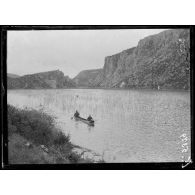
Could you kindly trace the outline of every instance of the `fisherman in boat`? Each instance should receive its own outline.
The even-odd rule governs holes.
[[[90,114],[87,119],[89,121],[94,121],[92,117],[91,116]]]
[[[79,115],[80,115],[78,111],[76,109],[75,115],[74,113],[74,117],[79,117]]]

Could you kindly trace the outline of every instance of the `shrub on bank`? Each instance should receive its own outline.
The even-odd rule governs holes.
[[[72,150],[74,146],[70,141],[70,137],[65,135],[65,134],[55,127],[55,123],[53,117],[41,111],[33,110],[19,109],[12,106],[8,105],[7,109],[8,113],[8,124],[9,152],[8,152],[10,164],[43,164],[47,163],[51,164],[55,163],[59,164],[66,163],[91,163],[90,159],[85,160],[81,155],[73,152]],[[30,141],[31,147],[28,147],[27,143],[29,143]]]
[[[67,136],[66,136],[61,132],[60,131],[55,135],[56,137],[54,139],[54,144],[57,145],[63,145],[65,143],[69,143],[70,139],[69,135]]]
[[[16,108],[10,105],[8,105],[8,134],[10,135],[14,133],[18,133],[22,136],[36,144],[40,145],[44,145],[48,146],[53,145],[57,145],[70,144],[70,140],[69,136],[64,135],[64,134],[57,129],[56,129],[53,118],[47,114],[40,111],[32,110],[24,110]]]

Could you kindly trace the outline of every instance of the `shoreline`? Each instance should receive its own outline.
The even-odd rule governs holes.
[[[132,88],[93,88],[82,87],[78,88],[47,88],[31,89],[20,89],[22,88],[18,89],[19,88],[15,89],[7,89],[7,91],[22,90],[67,90],[71,89],[69,90],[85,89],[95,89],[106,90],[110,91],[108,90],[125,91],[145,91],[158,92],[156,91],[161,92],[186,92],[190,93],[191,91],[191,89],[187,90],[188,89],[157,89],[141,88],[136,88],[138,89]]]
[[[9,150],[8,154],[9,158],[9,163],[12,164],[58,164],[81,163],[103,163],[104,161],[102,156],[96,153],[89,149],[71,143],[69,135],[65,135],[60,129],[56,127],[54,121],[54,117],[45,113],[41,111],[24,109],[19,109],[15,107],[8,104],[8,140]]]

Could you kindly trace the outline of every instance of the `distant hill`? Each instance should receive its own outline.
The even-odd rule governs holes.
[[[73,81],[67,76],[64,76],[63,72],[59,71],[60,70],[56,70],[54,71],[45,72],[39,73],[26,75],[16,78],[12,78],[8,76],[7,81],[7,85],[8,89],[38,89],[63,88],[67,88],[74,87],[75,85]]]
[[[172,30],[167,30],[155,35],[149,36],[139,41],[137,47],[131,48],[114,55],[106,57],[103,69],[97,76],[93,81],[92,85],[95,87],[114,88],[136,88],[158,89],[156,88],[165,89],[182,89],[189,90],[190,86],[190,33],[189,29],[176,29]]]
[[[7,76],[11,78],[17,78],[21,76],[15,74],[7,73]]]
[[[97,75],[101,73],[102,69],[95,69],[91,70],[84,70],[79,73],[73,80],[76,84],[77,86],[82,87],[89,87],[93,84],[94,80],[97,76]]]

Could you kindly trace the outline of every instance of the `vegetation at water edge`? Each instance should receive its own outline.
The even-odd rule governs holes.
[[[34,110],[20,109],[14,107],[8,104],[8,158],[9,164],[52,164],[75,163],[89,163],[92,161],[84,159],[78,154],[72,151],[74,147],[70,141],[70,137],[59,130],[55,126],[55,122],[53,118],[49,115],[41,111]]]

